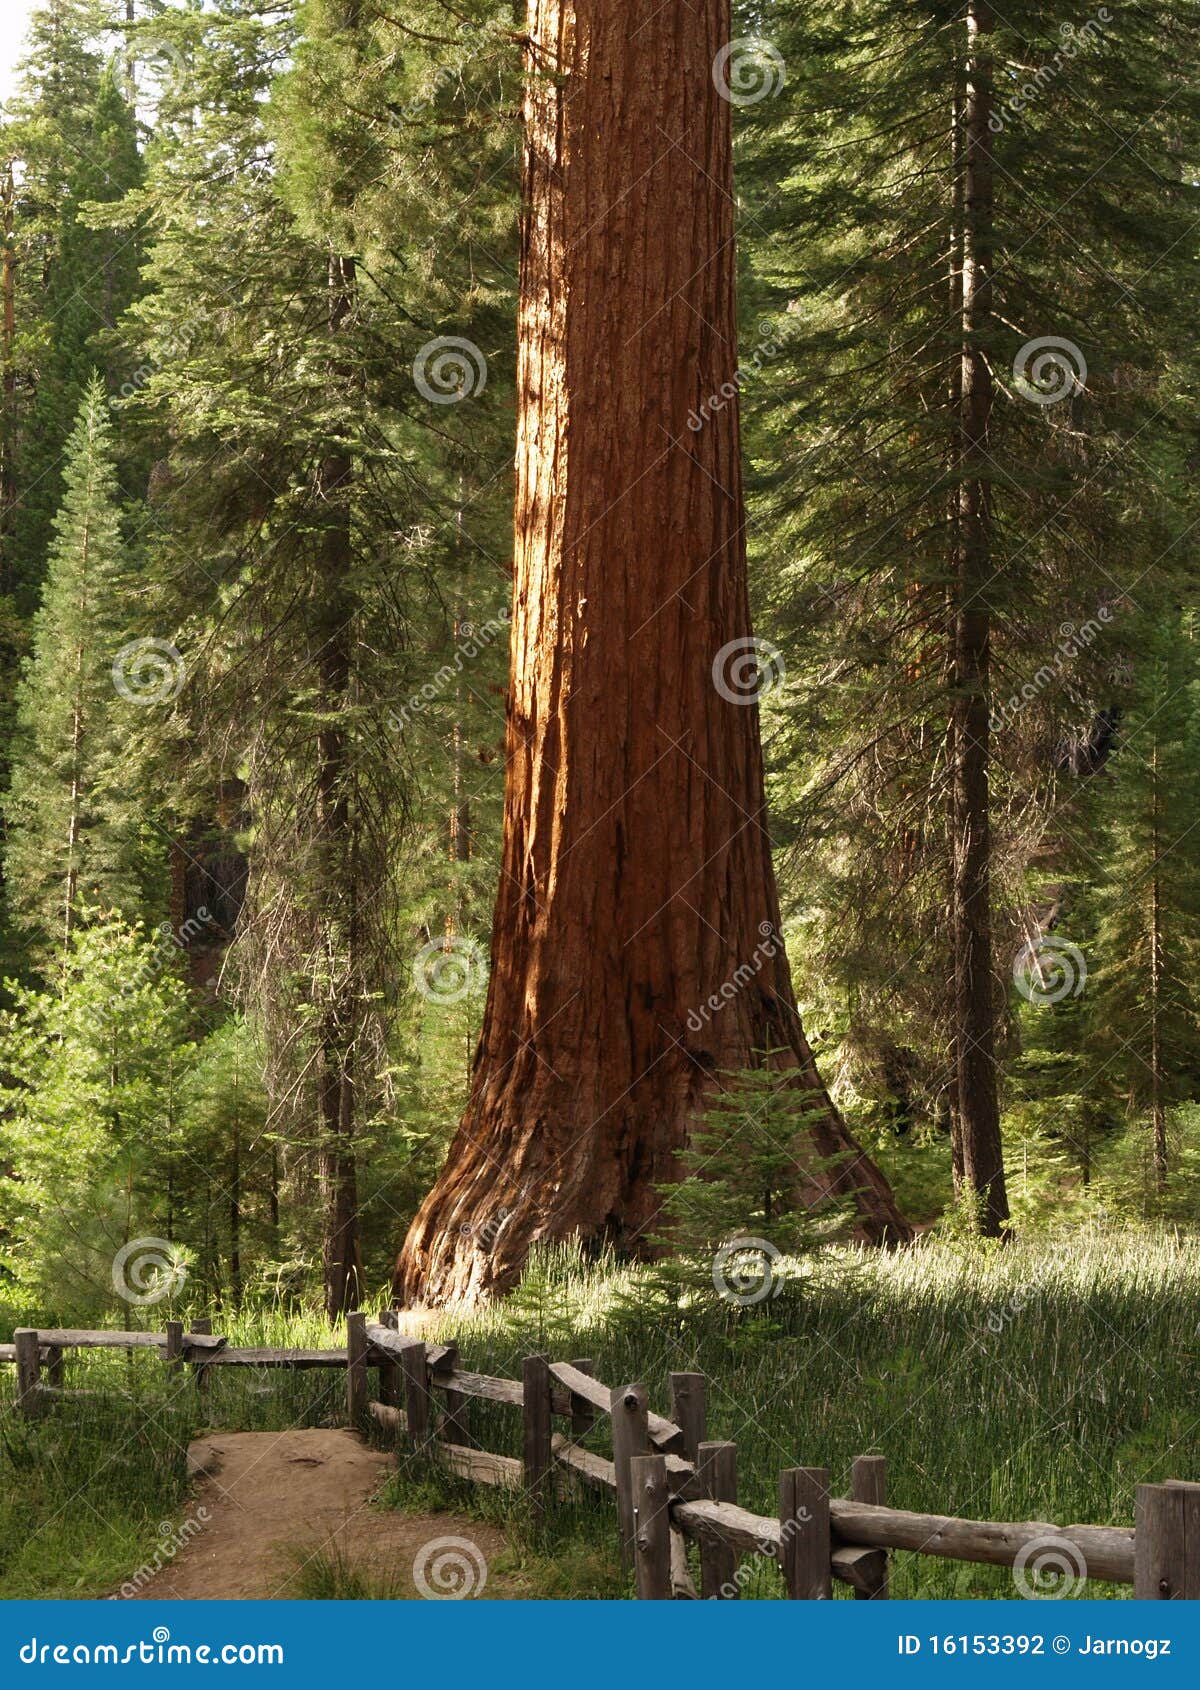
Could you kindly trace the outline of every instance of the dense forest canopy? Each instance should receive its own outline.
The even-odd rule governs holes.
[[[799,1253],[841,1236],[897,1245],[924,1228],[999,1236],[1080,1216],[1200,1219],[1200,660],[1195,609],[1200,5],[1156,0],[1077,15],[1030,3],[719,1],[646,9],[631,69],[626,11],[611,0],[419,0],[48,0],[34,9],[15,91],[0,115],[0,404],[0,1157],[0,1268],[15,1299],[67,1316],[117,1307],[187,1278],[211,1307],[283,1292],[344,1311],[391,1283],[404,1302],[509,1289],[540,1241],[707,1261],[732,1236]]]

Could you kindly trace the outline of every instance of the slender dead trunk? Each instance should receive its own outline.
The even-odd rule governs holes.
[[[0,541],[9,533],[16,499],[14,452],[17,426],[16,409],[15,320],[15,274],[14,219],[15,189],[13,160],[9,157],[0,173],[0,226],[3,238],[0,283],[0,380],[2,387],[3,418],[0,427]],[[0,591],[10,590],[12,585],[7,557],[7,547],[0,543]]]
[[[136,109],[137,89],[136,81],[137,67],[134,48],[131,40],[127,36],[127,44],[124,56],[124,71],[125,97],[131,109]],[[135,0],[125,0],[125,19],[127,26],[131,29],[136,20]]]
[[[71,944],[79,895],[79,855],[83,800],[84,698],[84,675],[85,653],[81,642],[75,649],[74,660],[70,774],[70,792],[66,847],[66,869],[63,899],[63,940],[62,963],[64,974],[69,966]],[[82,564],[84,601],[82,609],[86,613],[89,531],[84,527]],[[80,617],[86,626],[86,614]]]
[[[240,1309],[242,1300],[241,1228],[242,1214],[241,1179],[241,1131],[235,1127],[231,1147],[229,1202],[230,1254],[230,1275],[232,1307],[236,1310]]]
[[[954,429],[948,440],[947,469],[951,483],[947,513],[948,558],[950,563],[946,631],[947,677],[953,697],[956,660],[956,631],[959,564],[960,494],[953,482],[961,448],[963,360],[959,345],[949,365],[947,413]],[[963,318],[963,252],[965,217],[964,161],[964,91],[960,66],[955,65],[949,138],[951,170],[951,207],[948,292],[949,319],[958,335]],[[954,974],[952,969],[944,985],[945,1022],[948,1029],[948,1113],[953,1187],[956,1197],[964,1190],[963,1139],[959,1111],[957,1015]],[[956,710],[950,709],[946,730],[946,766],[950,774],[945,817],[946,906],[953,912],[957,831],[956,750]]]
[[[413,1224],[396,1267],[396,1294],[405,1301],[471,1297],[511,1286],[535,1240],[571,1237],[639,1247],[698,1110],[724,1074],[774,1056],[812,1096],[810,1142],[798,1148],[798,1176],[807,1195],[853,1191],[864,1233],[878,1241],[908,1236],[887,1184],[844,1127],[819,1078],[799,1021],[784,948],[766,819],[757,706],[737,667],[750,648],[737,402],[728,400],[695,430],[688,415],[735,377],[736,362],[730,108],[714,87],[713,60],[731,35],[728,0],[644,8],[634,36],[621,0],[530,0],[519,341],[516,536],[504,839],[487,1000],[468,1107],[442,1173]]]
[[[332,1318],[358,1306],[362,1285],[355,1148],[355,1090],[353,1066],[356,1038],[357,904],[355,822],[351,812],[348,746],[343,716],[348,700],[351,672],[352,605],[349,584],[353,560],[349,500],[353,466],[345,450],[331,450],[321,467],[321,500],[327,515],[320,548],[320,608],[316,659],[320,682],[323,724],[318,733],[318,775],[322,925],[331,978],[328,1001],[321,1020],[318,1089],[322,1132],[321,1169],[325,1200],[324,1265],[326,1310]],[[335,342],[350,313],[355,285],[354,259],[331,256],[328,269],[330,333]],[[343,374],[334,358],[334,380]]]
[[[1157,731],[1151,761],[1152,865],[1150,879],[1151,916],[1150,1001],[1151,1063],[1151,1106],[1154,1180],[1156,1190],[1161,1193],[1167,1187],[1168,1161],[1161,1025],[1161,1008],[1163,969],[1163,943],[1161,897],[1161,858]]]
[[[992,315],[993,177],[989,123],[992,102],[991,11],[984,0],[967,7],[968,53],[963,115],[962,359],[960,425],[961,455],[953,661],[953,928],[955,1011],[954,1038],[958,1101],[959,1164],[963,1186],[980,1201],[980,1224],[985,1234],[998,1236],[1008,1215],[1001,1142],[995,1052],[996,995],[993,974],[990,898],[989,729],[990,587],[993,570],[987,472],[993,396],[985,343]]]

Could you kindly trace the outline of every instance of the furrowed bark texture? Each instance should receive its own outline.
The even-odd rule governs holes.
[[[968,52],[963,144],[963,350],[961,388],[962,479],[959,500],[957,598],[954,638],[954,709],[953,730],[955,1043],[958,1111],[955,1167],[965,1187],[979,1198],[982,1231],[998,1235],[1009,1215],[1003,1165],[995,1055],[996,1009],[990,903],[990,591],[993,569],[987,473],[993,401],[991,373],[981,341],[991,324],[994,201],[990,130],[993,73],[988,41],[994,24],[986,0],[967,9]]]
[[[328,515],[319,555],[320,600],[316,657],[325,722],[318,734],[319,857],[321,866],[321,917],[335,955],[343,948],[346,954],[320,1024],[317,1081],[322,1133],[320,1163],[325,1205],[323,1249],[326,1311],[332,1320],[357,1307],[362,1287],[362,1252],[358,1221],[354,1048],[361,1015],[356,987],[358,883],[355,820],[351,815],[347,735],[340,719],[350,693],[353,598],[347,587],[353,563],[349,500],[354,467],[346,451],[332,451],[321,467],[321,493]],[[353,259],[331,256],[328,269],[330,336],[335,341],[349,317],[356,280]],[[334,379],[345,374],[335,361]]]
[[[730,109],[713,84],[713,59],[731,35],[728,0],[676,0],[634,12],[618,0],[530,0],[524,233],[521,284],[515,574],[505,830],[488,999],[468,1107],[444,1170],[413,1225],[397,1265],[396,1292],[403,1301],[470,1297],[510,1286],[535,1239],[571,1236],[638,1243],[697,1110],[719,1071],[751,1065],[760,1050],[781,1049],[815,1106],[804,1187],[855,1190],[864,1231],[877,1240],[907,1235],[886,1183],[843,1126],[824,1091],[802,1031],[778,931],[779,909],[766,826],[757,707],[723,698],[713,683],[713,660],[730,641],[750,641],[736,399],[694,431],[687,418],[736,373]]]

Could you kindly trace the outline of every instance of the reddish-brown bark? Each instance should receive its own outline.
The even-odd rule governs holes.
[[[750,634],[736,400],[694,432],[687,418],[736,371],[730,109],[714,87],[712,61],[730,35],[729,0],[672,0],[633,16],[622,0],[530,0],[524,233],[521,284],[515,578],[504,844],[487,1004],[469,1104],[442,1174],[415,1220],[396,1267],[399,1298],[437,1300],[503,1289],[515,1279],[533,1240],[573,1235],[635,1244],[644,1234],[698,1107],[719,1071],[748,1066],[763,1049],[782,1050],[817,1106],[803,1186],[856,1191],[864,1230],[878,1240],[906,1235],[887,1185],[845,1129],[822,1087],[798,1018],[785,955],[772,938],[780,917],[766,824],[757,707],[724,699],[713,684],[714,657]],[[750,971],[715,1012],[703,1008],[743,964]],[[817,1160],[841,1155],[836,1172],[818,1171]]]
[[[991,326],[994,198],[990,126],[993,68],[988,44],[994,22],[987,0],[973,0],[967,11],[968,46],[962,140],[962,306],[963,348],[960,384],[961,480],[959,494],[953,664],[953,901],[956,1085],[954,1166],[960,1185],[978,1202],[980,1227],[986,1235],[1000,1235],[1008,1218],[995,1055],[997,998],[993,969],[990,878],[990,588],[993,576],[988,475],[993,398],[991,373],[982,341]]]

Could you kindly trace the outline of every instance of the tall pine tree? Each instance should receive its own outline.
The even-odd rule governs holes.
[[[33,623],[32,651],[18,692],[18,723],[10,791],[5,808],[8,837],[6,880],[15,915],[40,955],[52,950],[64,959],[85,907],[135,914],[140,902],[138,799],[126,767],[126,741],[136,716],[137,699],[119,694],[113,674],[120,675],[131,580],[129,556],[123,538],[111,419],[101,377],[96,373],[89,384],[65,456],[63,504],[56,518],[42,601]]]

